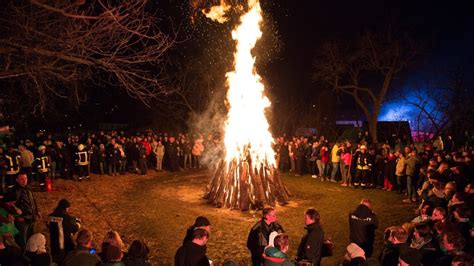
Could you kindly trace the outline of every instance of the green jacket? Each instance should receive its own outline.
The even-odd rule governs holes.
[[[290,260],[288,256],[277,248],[273,247],[268,247],[265,251],[263,255],[264,262],[263,265],[266,266],[294,266],[295,264],[294,262]]]
[[[0,235],[2,235],[6,233],[11,233],[11,234],[14,238],[19,232],[15,226],[14,222],[8,223],[4,222],[0,222]],[[6,219],[9,214],[9,213],[6,209],[2,208],[0,208],[0,216],[1,216]]]

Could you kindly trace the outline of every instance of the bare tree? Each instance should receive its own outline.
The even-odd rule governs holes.
[[[397,77],[414,59],[417,54],[418,50],[415,44],[407,37],[397,37],[393,34],[389,33],[383,34],[375,34],[367,32],[356,42],[352,44],[341,42],[331,42],[324,44],[316,59],[314,73],[314,78],[338,92],[342,92],[351,96],[362,110],[368,121],[370,134],[373,142],[377,143],[377,120],[380,109],[388,92],[393,86],[393,82]]]
[[[445,112],[448,110],[448,100],[451,96],[448,90],[441,88],[432,88],[428,89],[416,87],[408,90],[404,90],[400,97],[402,98],[401,106],[408,106],[414,109],[405,115],[415,118],[416,130],[420,132],[430,133],[437,136],[448,124],[448,118]]]
[[[0,13],[0,30],[2,34],[0,41],[0,81],[14,83],[24,94],[35,98],[34,112],[39,113],[44,112],[49,101],[54,98],[71,99],[78,103],[85,99],[86,95],[82,85],[85,81],[91,81],[98,86],[120,87],[129,95],[147,104],[153,99],[164,93],[168,93],[168,88],[163,85],[162,65],[165,52],[173,45],[173,39],[160,30],[157,17],[147,9],[147,0],[117,1],[99,0],[87,1],[33,0],[11,0],[2,6]]]
[[[405,112],[404,118],[409,117],[414,121],[417,131],[428,133],[427,136],[436,137],[444,133],[448,133],[453,136],[457,136],[472,127],[472,121],[466,118],[472,115],[471,109],[465,107],[473,105],[473,94],[469,87],[468,80],[465,76],[470,63],[464,65],[460,65],[454,68],[451,67],[447,68],[445,66],[431,74],[434,78],[430,78],[427,83],[409,85],[407,89],[401,91],[398,97],[400,100],[397,104],[400,108],[409,107],[408,110],[403,110],[399,113]]]

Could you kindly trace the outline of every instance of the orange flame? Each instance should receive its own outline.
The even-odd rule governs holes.
[[[231,6],[226,4],[223,0],[221,0],[221,1],[220,5],[212,6],[209,11],[202,10],[202,13],[208,18],[212,20],[217,22],[222,23],[226,22],[229,19],[226,17],[226,13],[230,10]]]
[[[255,45],[262,35],[262,32],[260,27],[263,20],[261,8],[258,0],[248,0],[249,11],[240,17],[240,24],[232,31],[232,37],[236,42],[236,51],[234,55],[234,60],[235,70],[226,74],[229,88],[227,94],[227,99],[229,106],[228,116],[225,125],[225,137],[224,141],[226,149],[226,161],[239,160],[245,159],[249,155],[254,166],[265,163],[273,166],[275,162],[274,152],[272,148],[272,144],[273,138],[269,130],[269,124],[265,116],[265,111],[271,104],[269,100],[264,93],[264,86],[261,81],[261,77],[257,73],[255,67],[255,58],[251,52]]]

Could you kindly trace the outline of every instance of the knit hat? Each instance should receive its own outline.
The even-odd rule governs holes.
[[[273,247],[274,247],[274,240],[275,238],[278,234],[278,232],[274,231],[270,233],[269,238],[269,242],[268,246]]]
[[[358,246],[358,245],[354,243],[351,243],[347,246],[346,251],[347,249],[347,254],[349,255],[351,259],[359,257],[361,257],[365,259],[365,253],[363,249]]]
[[[57,207],[61,209],[65,209],[70,207],[71,206],[70,202],[66,199],[62,199],[58,202],[58,206]]]
[[[421,263],[422,256],[419,250],[412,248],[408,246],[402,246],[400,249],[400,253],[399,258],[411,266],[419,266],[423,265]]]
[[[196,218],[195,222],[194,227],[200,227],[209,226],[210,224],[209,220],[205,217],[204,216],[200,216]]]
[[[26,246],[26,251],[34,253],[46,253],[46,246],[45,248],[46,243],[46,239],[44,235],[40,233],[39,233],[32,235],[28,240]]]

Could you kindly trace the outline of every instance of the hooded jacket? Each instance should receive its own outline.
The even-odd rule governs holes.
[[[263,257],[264,261],[263,265],[266,266],[291,266],[295,265],[286,254],[275,247],[270,247],[265,250]]]
[[[362,246],[373,245],[375,236],[375,231],[378,226],[378,219],[374,212],[370,208],[363,204],[359,204],[356,209],[356,210],[349,213],[350,242],[354,243],[362,247]]]

